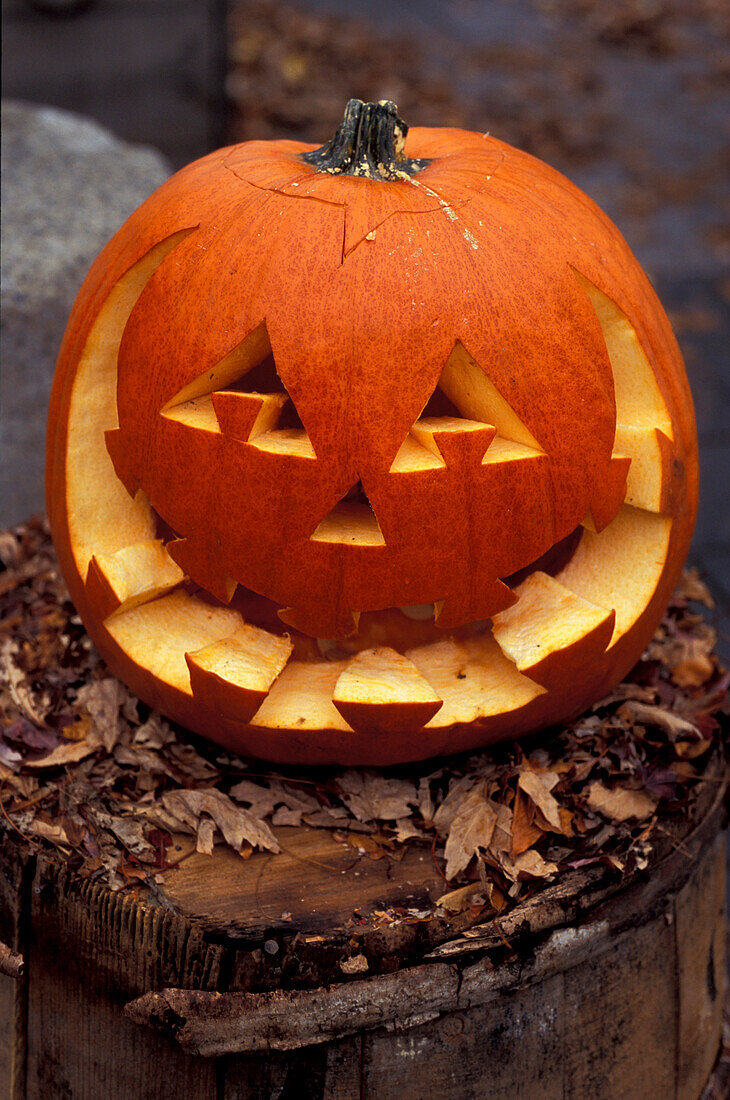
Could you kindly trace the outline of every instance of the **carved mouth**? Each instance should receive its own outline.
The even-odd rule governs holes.
[[[117,352],[130,311],[157,266],[181,237],[177,235],[158,246],[126,274],[97,318],[74,383],[67,441],[68,524],[76,567],[94,607],[101,609],[106,631],[129,659],[159,681],[229,719],[265,730],[284,728],[381,731],[444,727],[522,711],[539,695],[557,689],[624,637],[650,602],[667,559],[671,522],[668,511],[672,443],[671,420],[641,346],[625,316],[604,295],[581,279],[600,321],[614,372],[617,410],[616,452],[631,459],[625,501],[600,533],[587,526],[550,550],[557,559],[507,577],[517,599],[482,622],[441,628],[400,609],[365,612],[354,636],[332,648],[267,622],[270,609],[241,591],[232,604],[229,580],[204,586],[222,600],[193,591],[186,581],[181,544],[159,538],[154,513],[143,493],[128,495],[110,459],[104,438],[117,439]],[[307,463],[315,454],[303,428],[278,422],[287,401],[276,395],[235,390],[184,396],[164,414],[172,420],[207,417],[216,431],[242,432],[260,448],[286,451]],[[507,413],[495,426],[483,414],[458,428],[428,417],[414,426],[413,439],[393,465],[449,463],[449,447],[483,449],[479,462],[500,437],[507,448],[537,450],[534,442],[510,438]],[[337,512],[311,534],[314,541],[337,538]],[[361,527],[366,546],[378,538],[371,522]],[[360,514],[365,502],[344,500]],[[124,454],[118,451],[116,468],[124,467]],[[493,405],[490,420],[500,420]]]

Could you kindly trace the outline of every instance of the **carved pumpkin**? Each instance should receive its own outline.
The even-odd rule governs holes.
[[[586,196],[546,165],[486,135],[443,129],[406,129],[392,105],[351,102],[336,136],[319,150],[290,141],[248,143],[219,151],[178,172],[134,213],[94,264],[74,306],[59,359],[48,421],[48,507],[59,559],[80,615],[111,668],[145,700],[182,723],[234,750],[280,761],[385,764],[478,746],[574,716],[617,682],[636,660],[656,627],[686,554],[696,509],[697,463],[692,405],[680,355],[661,305],[617,229]]]

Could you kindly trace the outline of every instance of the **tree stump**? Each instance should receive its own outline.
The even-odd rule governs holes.
[[[716,761],[684,835],[668,838],[663,854],[648,870],[619,883],[602,868],[578,870],[502,915],[455,936],[447,921],[380,924],[383,907],[428,904],[444,886],[424,850],[410,849],[399,864],[357,860],[323,830],[280,829],[283,854],[243,859],[219,847],[211,857],[195,853],[164,875],[157,897],[123,894],[78,878],[56,854],[34,850],[10,828],[1,837],[2,938],[14,953],[16,978],[2,977],[0,1009],[9,1043],[12,1100],[151,1100],[261,1097],[392,1098],[450,1097],[698,1100],[712,1070],[720,1046],[724,972],[724,870],[722,774]],[[184,854],[190,838],[179,837],[176,844]]]

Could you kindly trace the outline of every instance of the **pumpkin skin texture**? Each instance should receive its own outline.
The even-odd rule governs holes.
[[[291,141],[245,143],[210,154],[174,175],[136,211],[99,256],[80,291],[61,348],[50,405],[47,446],[47,504],[61,567],[80,616],[111,669],[151,706],[234,751],[280,762],[384,765],[470,749],[571,718],[607,692],[635,663],[659,622],[686,555],[696,514],[698,472],[693,408],[680,354],[661,304],[617,229],[583,193],[545,164],[490,137],[458,130],[405,128],[392,105],[351,102],[339,135],[320,150]],[[371,143],[352,149],[355,130]]]

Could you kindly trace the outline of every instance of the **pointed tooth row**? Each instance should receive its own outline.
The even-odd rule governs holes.
[[[557,580],[578,595],[601,608],[615,608],[616,620],[611,645],[615,645],[645,611],[653,597],[662,575],[668,552],[672,520],[668,517],[624,504],[615,519],[599,534],[585,530],[569,564],[557,575]],[[616,576],[621,577],[621,585],[616,584]]]
[[[497,428],[482,422],[454,417],[429,417],[418,420],[411,429],[411,433],[418,443],[435,455],[443,459],[447,466],[469,464],[476,465],[481,463],[489,446],[495,438]]]
[[[263,394],[232,391],[216,391],[211,396],[212,403],[221,431],[225,434],[242,441],[251,441],[276,427],[282,410],[289,398],[287,393],[275,393]]]
[[[288,661],[294,647],[288,637],[281,637],[249,624],[244,623],[235,633],[193,652],[186,652],[185,657],[190,674],[190,684],[195,699],[232,719],[248,722],[259,708]]]
[[[113,615],[106,626],[126,649],[146,651],[144,660],[213,710],[261,728],[329,728],[386,734],[469,722],[521,710],[546,690],[561,690],[631,624],[634,605],[645,607],[659,573],[670,524],[666,519],[624,505],[618,518],[600,536],[586,533],[570,564],[556,579],[539,572],[530,575],[514,592],[516,603],[493,616],[494,632],[460,639],[448,638],[401,654],[388,647],[366,650],[346,660],[327,662],[290,661],[292,642],[245,623],[236,612],[212,607],[180,591]],[[626,598],[602,582],[604,558],[630,560],[638,591]],[[125,553],[111,557],[123,561]]]
[[[442,700],[410,660],[388,646],[362,651],[353,658],[338,678],[333,695],[333,704],[354,730],[370,730],[376,733],[398,732],[421,727],[433,717],[442,705]]]
[[[206,537],[192,537],[172,540],[167,543],[167,549],[171,557],[189,577],[223,603],[230,603],[236,588],[236,583],[222,568]]]
[[[657,514],[669,511],[672,480],[673,443],[660,428],[620,424],[616,425],[615,447],[618,452],[630,456],[625,499],[626,504]]]
[[[150,539],[129,545],[111,554],[99,554],[91,557],[85,582],[87,596],[104,620],[113,614],[123,612],[164,595],[183,581],[183,572],[179,566],[170,556],[161,540]]]
[[[515,590],[517,602],[493,618],[493,635],[504,654],[520,672],[550,690],[568,685],[584,664],[588,666],[604,652],[610,643],[615,623],[615,611],[595,604],[579,596],[555,578],[538,571],[528,576]]]

